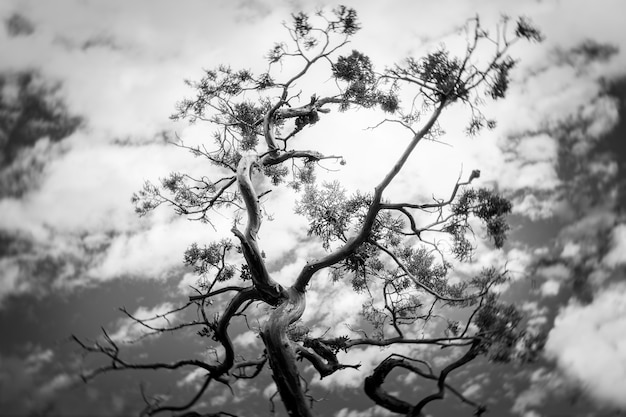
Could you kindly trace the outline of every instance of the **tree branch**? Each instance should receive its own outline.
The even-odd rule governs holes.
[[[261,223],[261,213],[258,198],[251,182],[251,170],[253,165],[257,163],[257,156],[251,153],[243,156],[240,161],[237,170],[237,179],[241,195],[243,199],[248,217],[248,221],[244,235],[235,227],[231,228],[232,233],[240,240],[244,256],[250,270],[251,276],[256,287],[265,300],[271,304],[275,304],[279,298],[284,297],[284,289],[275,281],[270,276],[268,272],[260,250],[259,249],[256,240]]]
[[[362,226],[355,236],[351,237],[344,245],[325,257],[321,259],[310,262],[303,268],[295,282],[294,287],[297,291],[303,292],[314,274],[320,270],[341,261],[368,239],[376,217],[379,211],[383,192],[400,171],[419,142],[426,136],[437,120],[446,104],[444,99],[433,113],[428,121],[413,137],[411,141],[391,170],[387,174],[376,188],[372,200]]]

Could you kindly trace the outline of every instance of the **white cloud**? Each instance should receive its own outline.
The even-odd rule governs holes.
[[[536,194],[529,192],[512,200],[513,206],[512,212],[519,215],[525,216],[534,221],[548,218],[564,214],[568,212],[568,203],[557,193],[551,192],[547,195]]]
[[[617,174],[619,170],[618,165],[616,161],[610,161],[598,160],[590,163],[588,168],[590,172],[595,175],[600,176],[602,180],[607,181],[613,178]]]
[[[542,267],[537,270],[537,274],[543,277],[548,279],[552,279],[560,281],[563,281],[569,278],[571,273],[569,269],[566,265],[562,264],[558,264],[549,266],[546,267]]]
[[[480,396],[483,390],[482,385],[478,383],[473,383],[463,390],[462,395],[469,398],[476,397]]]
[[[370,375],[376,366],[392,353],[391,349],[365,345],[363,348],[353,348],[347,353],[340,351],[337,355],[338,363],[354,365],[361,364],[358,369],[347,368],[334,373],[322,379],[315,378],[310,382],[314,385],[318,385],[329,389],[336,388],[354,388],[362,386],[364,377]],[[394,345],[393,352],[400,355],[413,356],[418,355],[423,358],[425,350],[421,346],[415,347],[410,346]]]
[[[184,377],[178,381],[177,381],[176,385],[179,387],[190,385],[199,385],[201,380],[207,373],[206,369],[200,368],[196,368],[191,371]]]
[[[277,388],[275,383],[270,383],[263,391],[263,397],[268,398],[272,397],[277,391]]]
[[[515,151],[520,158],[524,161],[549,161],[554,162],[557,158],[558,146],[555,139],[546,134],[539,134],[541,135],[527,137],[520,139],[519,142],[515,148]]]
[[[188,295],[190,291],[190,287],[192,286],[197,288],[200,277],[194,273],[185,273],[179,283],[178,288],[183,295]]]
[[[551,396],[555,396],[563,393],[566,388],[565,382],[557,372],[552,372],[548,371],[544,368],[539,368],[530,375],[530,387],[518,395],[511,410],[514,413],[524,416],[528,413],[534,412],[528,409],[538,407],[544,404]]]
[[[612,229],[612,246],[610,250],[603,259],[602,262],[606,265],[610,267],[614,267],[626,263],[626,224],[621,224]]]
[[[507,251],[503,249],[496,249],[484,241],[480,239],[476,241],[476,251],[471,262],[467,262],[453,261],[455,271],[472,276],[478,275],[483,269],[492,267],[502,272],[509,271],[509,276],[513,281],[521,279],[526,276],[525,272],[530,264],[532,257],[527,248],[520,247],[511,249]]]
[[[155,279],[165,278],[172,269],[182,266],[182,255],[187,247],[193,242],[206,237],[206,225],[180,218],[168,223],[155,225],[151,228],[134,234],[122,235],[116,237],[96,265],[89,271],[89,275],[99,279],[111,279],[124,274],[128,274]]]
[[[133,317],[145,321],[147,325],[156,328],[164,328],[169,327],[177,322],[177,313],[168,314],[165,318],[163,316],[174,308],[174,305],[168,302],[166,302],[151,308],[143,307],[139,307],[135,312],[131,313]],[[116,342],[123,342],[132,341],[154,331],[138,323],[130,318],[124,318],[119,320],[116,326],[118,328],[113,332],[109,333],[110,338]],[[151,318],[161,316],[154,319]]]
[[[307,325],[320,332],[324,332],[328,331],[327,337],[346,335],[349,331],[347,326],[353,326],[360,321],[359,313],[363,304],[367,299],[366,294],[358,294],[354,291],[349,283],[349,277],[345,277],[343,281],[334,283],[328,277],[324,276],[326,272],[322,272],[313,278],[313,282],[307,293],[307,308],[301,320]]]
[[[36,373],[40,371],[41,367],[48,363],[52,360],[54,356],[54,352],[50,349],[42,350],[39,349],[27,356],[24,361],[25,363],[25,371],[30,374]]]
[[[50,397],[58,391],[69,387],[72,383],[76,382],[78,378],[75,376],[73,377],[66,373],[62,373],[56,375],[50,380],[38,389],[37,394],[44,397]]]
[[[603,290],[595,296],[593,302],[588,305],[581,305],[574,301],[561,311],[555,320],[555,324],[549,335],[546,345],[546,352],[555,358],[561,370],[567,375],[582,384],[595,399],[626,410],[626,400],[623,394],[626,390],[626,285],[620,284]]]
[[[258,345],[262,343],[259,338],[258,333],[251,331],[247,331],[236,336],[233,340],[233,344],[243,348],[247,348],[251,346]]]
[[[376,407],[372,407],[362,411],[356,410],[352,410],[348,408],[343,408],[336,413],[333,417],[368,417],[389,415],[393,414],[381,408]]]
[[[542,284],[540,288],[541,293],[545,297],[554,296],[558,294],[560,289],[561,283],[561,282],[554,280],[550,279]]]
[[[574,258],[579,254],[581,250],[581,246],[579,244],[572,242],[569,241],[564,244],[563,249],[560,256],[563,258]]]
[[[14,258],[0,258],[0,301],[10,294],[17,294],[25,292],[30,289],[30,285],[26,282],[19,280],[20,272],[20,267]]]

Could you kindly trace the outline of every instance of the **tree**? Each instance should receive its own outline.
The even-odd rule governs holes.
[[[411,58],[377,73],[370,58],[358,50],[339,55],[360,28],[355,10],[341,6],[331,12],[297,13],[286,27],[290,43],[278,43],[267,53],[268,71],[259,75],[225,66],[206,71],[200,82],[188,82],[196,97],[181,101],[173,118],[214,125],[213,149],[177,143],[218,168],[223,176],[195,178],[185,173],[173,173],[156,185],[149,182],[131,198],[141,216],[163,205],[172,206],[177,214],[210,224],[213,211],[233,217],[232,239],[223,239],[202,247],[193,243],[184,255],[184,262],[202,277],[188,303],[169,313],[197,308],[197,318],[175,325],[158,327],[123,310],[130,318],[156,333],[194,329],[221,353],[213,364],[199,359],[184,359],[169,363],[130,363],[122,357],[118,343],[105,332],[103,340],[90,343],[74,338],[84,350],[105,355],[112,361],[83,375],[87,379],[112,370],[201,368],[207,374],[196,396],[180,406],[146,400],[145,416],[167,411],[199,416],[192,409],[212,382],[228,385],[239,379],[253,379],[268,367],[289,416],[314,415],[297,361],[309,362],[322,377],[360,365],[339,363],[338,354],[373,345],[390,348],[391,353],[364,380],[364,392],[374,403],[397,414],[422,417],[425,407],[449,392],[474,408],[477,416],[486,408],[466,398],[446,380],[451,373],[482,355],[495,362],[529,359],[542,340],[518,327],[523,317],[516,308],[501,301],[495,288],[507,280],[507,272],[491,268],[465,280],[454,280],[452,257],[462,261],[470,259],[474,250],[473,227],[479,223],[495,247],[503,247],[508,229],[506,218],[512,204],[492,190],[471,187],[481,172],[474,169],[466,179],[457,181],[448,197],[426,202],[390,201],[384,198],[385,189],[397,178],[420,141],[436,139],[441,131],[437,122],[444,109],[454,105],[466,106],[471,114],[467,130],[471,136],[496,125],[480,111],[484,100],[505,98],[514,61],[508,49],[520,39],[540,42],[542,35],[527,20],[503,18],[493,34],[483,29],[478,18],[470,19],[465,28],[467,43],[463,56],[457,57],[443,47],[419,59]],[[348,194],[338,182],[316,184],[314,171],[321,160],[343,158],[298,148],[298,137],[306,128],[322,122],[332,107],[346,113],[359,108],[378,108],[386,114],[378,129],[396,122],[406,131],[408,143],[373,191]],[[294,187],[301,195],[295,211],[309,220],[308,236],[323,247],[325,256],[307,261],[289,287],[274,281],[257,236],[265,220],[262,201],[272,195],[256,189],[264,177],[275,187]],[[351,285],[355,292],[366,293],[370,299],[360,312],[367,329],[339,337],[314,336],[300,319],[305,311],[307,293],[315,284],[325,270],[338,285]],[[242,359],[235,350],[227,329],[232,319],[258,304],[270,306],[258,329],[264,350],[257,359]],[[433,382],[432,394],[418,400],[402,399],[386,391],[382,384],[393,369],[402,369]],[[422,358],[393,353],[394,345],[428,346],[460,352],[439,371]],[[323,67],[334,81],[333,91],[327,94],[328,82],[304,101],[296,84],[312,72]],[[426,326],[435,337],[422,337],[414,330]],[[220,312],[218,299],[227,296],[226,306]],[[455,309],[457,319],[444,316]],[[223,411],[213,415],[233,415]]]

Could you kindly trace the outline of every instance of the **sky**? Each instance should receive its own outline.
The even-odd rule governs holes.
[[[230,219],[216,216],[213,227],[179,217],[165,207],[139,219],[129,199],[148,180],[158,180],[173,171],[209,176],[210,164],[168,143],[178,137],[191,144],[211,141],[207,126],[169,120],[177,101],[193,94],[183,81],[201,78],[203,70],[222,64],[263,72],[265,52],[288,36],[281,24],[297,11],[336,6],[335,2],[263,0],[213,1],[6,0],[0,3],[0,324],[0,407],[3,415],[126,416],[142,408],[140,381],[152,396],[189,398],[202,377],[196,373],[159,374],[148,372],[108,374],[86,384],[78,377],[82,368],[97,365],[97,359],[84,357],[69,335],[97,340],[103,326],[116,341],[142,335],[117,308],[124,307],[138,317],[147,317],[183,305],[198,277],[183,266],[183,253],[192,242],[207,243],[228,235]],[[443,44],[458,48],[458,28],[477,14],[485,27],[494,26],[501,14],[529,17],[546,34],[543,44],[518,44],[512,53],[519,59],[506,100],[485,104],[485,111],[499,123],[495,129],[468,139],[462,132],[468,109],[454,107],[442,117],[443,143],[423,142],[397,181],[389,188],[386,198],[447,196],[461,172],[481,169],[480,186],[494,188],[514,201],[509,242],[499,251],[479,241],[473,262],[458,266],[459,273],[470,273],[490,264],[509,269],[513,280],[501,292],[526,313],[525,327],[548,333],[545,351],[537,363],[524,367],[476,363],[455,378],[467,397],[488,403],[493,416],[626,416],[626,176],[626,35],[623,24],[626,6],[621,0],[417,1],[344,1],[357,10],[363,27],[347,48],[363,50],[380,70],[409,57],[419,57]],[[368,130],[382,115],[360,110],[353,114],[332,112],[302,135],[302,145],[345,157],[345,167],[330,161],[318,179],[339,180],[349,190],[372,190],[406,143],[406,133],[394,126]],[[295,191],[275,189],[264,208],[275,219],[263,225],[259,238],[274,277],[287,285],[320,243],[306,238],[307,220],[294,214]],[[344,360],[363,365],[311,383],[323,401],[315,404],[321,415],[364,417],[386,415],[360,393],[361,381],[388,352],[367,347]],[[320,276],[310,290],[304,320],[317,330],[339,335],[358,323],[362,299],[349,288]],[[269,414],[272,382],[266,373],[258,381],[237,385],[235,395],[218,386],[209,392],[203,405],[254,415]],[[131,359],[210,355],[193,332],[183,337],[164,335],[127,346]],[[233,325],[235,345],[244,352],[254,352],[261,341],[239,321]],[[412,377],[396,374],[392,387],[408,394],[425,388]],[[25,98],[41,97],[37,109],[23,115],[19,126],[8,124]],[[433,416],[472,412],[451,401],[428,410]],[[309,97],[319,85],[302,82],[303,97]],[[50,113],[61,121],[50,128]]]

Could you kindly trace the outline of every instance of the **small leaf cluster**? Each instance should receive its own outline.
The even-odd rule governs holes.
[[[193,123],[198,117],[204,117],[207,109],[216,108],[221,109],[222,113],[233,115],[228,107],[220,106],[214,102],[216,99],[229,101],[233,98],[248,90],[261,90],[275,86],[274,81],[269,73],[263,73],[256,77],[248,69],[234,70],[229,66],[221,65],[214,69],[206,70],[202,78],[196,82],[185,79],[185,84],[196,91],[196,97],[193,99],[185,99],[176,104],[176,112],[170,118],[176,120],[187,118]]]
[[[263,165],[263,174],[270,179],[271,183],[276,186],[282,183],[289,172],[289,170],[286,166],[282,165]]]
[[[510,227],[506,221],[506,216],[511,212],[512,206],[510,201],[491,190],[482,188],[480,189],[467,189],[462,192],[452,206],[452,218],[446,227],[446,231],[453,235],[454,241],[453,253],[460,259],[465,259],[471,255],[472,249],[471,244],[465,235],[469,228],[468,220],[471,215],[481,220],[485,226],[487,235],[493,242],[496,248],[502,248],[506,239],[506,234]]]
[[[492,77],[492,81],[489,83],[488,94],[494,99],[500,99],[505,97],[510,81],[510,72],[514,67],[517,62],[510,57],[508,57],[500,62],[494,64],[495,73]]]
[[[334,77],[338,80],[345,81],[348,85],[344,92],[344,102],[341,108],[343,110],[347,110],[351,101],[365,107],[371,107],[376,103],[375,76],[370,58],[357,50],[353,50],[349,56],[340,56],[337,60],[332,69]]]
[[[453,101],[459,99],[466,100],[469,95],[469,91],[464,84],[460,80],[462,69],[462,62],[457,58],[451,57],[448,50],[443,48],[434,52],[428,54],[424,57],[420,59],[408,58],[406,68],[398,69],[400,72],[416,78],[434,91],[434,96],[440,101],[446,99]]]
[[[310,333],[310,329],[298,322],[291,325],[287,328],[287,334],[290,340],[297,342],[305,340]]]
[[[485,298],[485,302],[476,315],[473,323],[478,327],[478,335],[481,339],[480,347],[481,353],[487,354],[490,359],[496,362],[506,362],[510,361],[523,334],[517,328],[523,317],[522,313],[512,304],[507,304],[497,301],[495,294],[490,294]]]
[[[233,246],[230,240],[224,239],[218,242],[213,242],[200,248],[197,243],[193,243],[184,253],[184,265],[193,267],[194,272],[202,275],[207,274],[212,268],[217,270],[215,278],[218,282],[223,282],[228,280],[234,276],[235,270],[234,266],[226,263],[225,258],[227,253]]]
[[[473,116],[467,126],[465,130],[466,134],[471,137],[475,137],[481,132],[483,128],[487,127],[487,129],[492,130],[497,126],[497,122],[492,119],[487,119],[482,113],[478,113]]]
[[[452,288],[448,283],[447,277],[449,265],[436,262],[436,259],[432,252],[422,246],[416,248],[407,246],[400,249],[397,254],[410,273],[418,282],[427,286],[442,295],[450,295]],[[411,279],[405,278],[403,281],[404,286],[417,286]],[[398,271],[399,275],[403,271]]]
[[[296,40],[301,41],[306,51],[313,48],[318,45],[319,41],[317,37],[310,34],[314,28],[310,23],[309,19],[309,15],[303,12],[301,12],[292,15],[293,24],[292,25],[294,36]]]
[[[400,101],[394,88],[384,92],[377,90],[377,82],[378,78],[374,72],[373,65],[369,57],[361,52],[353,50],[350,55],[338,57],[337,62],[332,66],[333,76],[339,81],[347,82],[347,86],[343,92],[343,97],[344,101],[340,107],[340,110],[346,111],[352,103],[360,106],[368,108],[373,106],[379,104],[385,112],[392,113],[398,109]]]
[[[515,32],[515,34],[518,38],[522,38],[530,41],[539,42],[543,41],[545,38],[541,31],[532,24],[529,19],[524,17],[520,17],[517,21]]]
[[[325,341],[325,343],[331,350],[334,354],[337,354],[340,350],[347,351],[347,343],[350,339],[348,336],[344,335],[328,340]]]
[[[258,130],[258,126],[263,117],[266,109],[248,101],[244,101],[233,106],[231,115],[229,113],[229,122],[235,125],[241,136],[240,146],[242,150],[249,150],[254,148],[258,143],[258,136],[260,133]]]
[[[131,198],[131,202],[135,208],[135,212],[140,216],[144,216],[161,204],[161,202],[156,198],[159,194],[158,188],[148,181],[146,181],[138,192],[134,192]]]
[[[372,325],[373,331],[371,335],[370,335],[372,339],[377,340],[383,340],[384,338],[385,324],[388,318],[387,313],[373,304],[372,300],[370,300],[362,305],[361,316],[366,320]]]
[[[316,178],[315,169],[315,161],[308,159],[302,164],[298,166],[295,162],[292,169],[293,179],[289,184],[290,187],[297,191],[300,191],[302,186],[312,186],[315,182]]]
[[[231,192],[223,192],[220,197],[216,196],[217,186],[205,177],[200,180],[196,180],[184,174],[173,172],[164,178],[160,179],[160,187],[146,181],[141,189],[132,195],[131,202],[135,207],[136,213],[143,217],[160,205],[166,203],[174,207],[174,211],[179,215],[200,214],[196,220],[206,221],[204,215],[210,207],[228,206],[237,196]]]
[[[335,279],[337,280],[347,273],[352,275],[351,281],[352,288],[355,292],[360,293],[367,290],[370,276],[384,269],[384,265],[377,256],[379,251],[375,246],[368,244],[363,244],[356,249],[345,258],[337,267],[335,273]]]
[[[347,35],[351,36],[355,34],[361,27],[358,21],[357,13],[355,9],[341,5],[333,10],[333,13],[337,19],[337,20],[330,22],[330,29],[338,33]]]
[[[346,191],[338,181],[323,183],[320,189],[314,185],[307,185],[303,196],[296,206],[296,213],[306,216],[310,220],[308,234],[320,237],[323,243],[323,247],[328,250],[332,242],[339,240],[346,242],[346,232],[353,226],[355,221],[367,206],[367,199],[362,195],[358,194],[350,198],[346,197]]]

